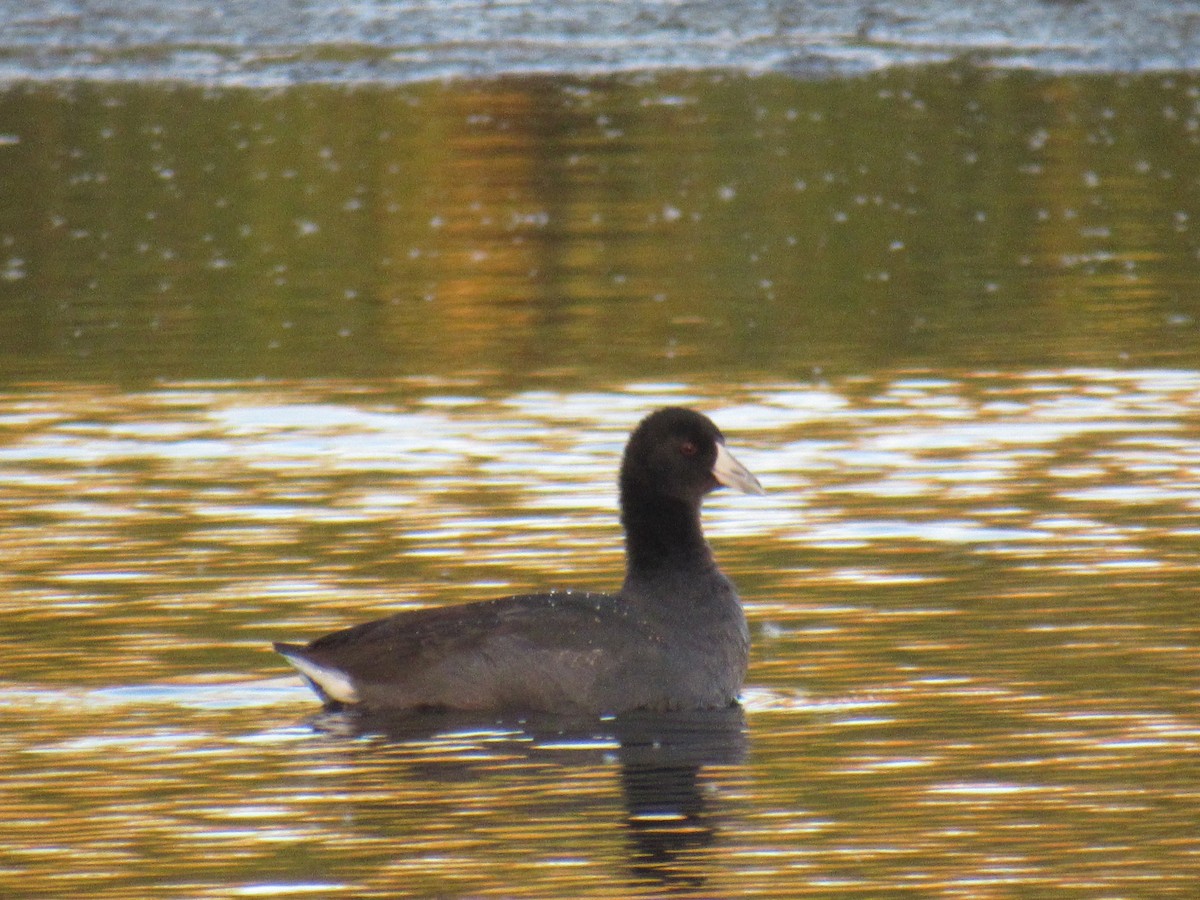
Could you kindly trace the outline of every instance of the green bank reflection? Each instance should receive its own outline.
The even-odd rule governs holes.
[[[134,85],[13,88],[0,97],[0,277],[0,376],[9,381],[484,374],[511,383],[513,373],[574,381],[655,377],[792,377],[903,366],[1197,364],[1198,81],[1187,77],[1061,77],[918,68],[845,81],[681,75],[592,81],[533,79],[363,89],[310,86],[267,92]]]

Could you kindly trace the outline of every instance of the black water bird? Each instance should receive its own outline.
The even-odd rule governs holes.
[[[438,709],[502,713],[618,714],[636,709],[685,710],[725,707],[735,703],[747,669],[749,639],[745,617],[735,589],[718,567],[701,530],[700,508],[703,495],[722,485],[747,493],[763,493],[758,480],[726,450],[722,433],[705,415],[671,406],[648,415],[633,432],[626,446],[619,476],[621,512],[626,548],[626,576],[618,594],[567,591],[513,596],[488,601],[405,612],[329,634],[306,645],[275,643],[275,649],[297,668],[329,708],[355,707],[370,712],[413,712]]]

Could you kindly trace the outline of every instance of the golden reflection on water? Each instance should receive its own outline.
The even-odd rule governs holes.
[[[56,385],[7,394],[0,406],[0,607],[10,636],[0,683],[0,795],[6,811],[0,885],[23,896],[608,896],[669,891],[700,896],[1189,896],[1197,879],[1200,729],[1195,602],[1200,494],[1200,375],[1181,371],[1062,370],[931,377],[916,372],[827,384],[757,384],[722,395],[662,383],[588,393],[493,395],[465,384],[290,382],[178,384],[136,394]],[[299,639],[396,609],[561,585],[612,589],[622,566],[613,482],[624,435],[644,411],[670,401],[709,410],[770,491],[765,498],[713,497],[705,521],[720,560],[744,593],[755,642],[743,725],[670,751],[605,725],[576,734],[486,724],[416,733],[356,732],[302,720],[316,705],[267,648],[270,638]]]

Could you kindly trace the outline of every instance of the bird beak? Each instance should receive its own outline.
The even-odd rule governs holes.
[[[744,493],[761,495],[765,492],[757,478],[728,452],[722,443],[717,443],[717,456],[712,469],[712,474],[719,484],[735,489]]]

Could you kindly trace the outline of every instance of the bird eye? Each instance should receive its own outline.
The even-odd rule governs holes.
[[[696,444],[689,440],[685,440],[680,444],[679,449],[681,454],[688,457],[696,455],[698,448]]]

